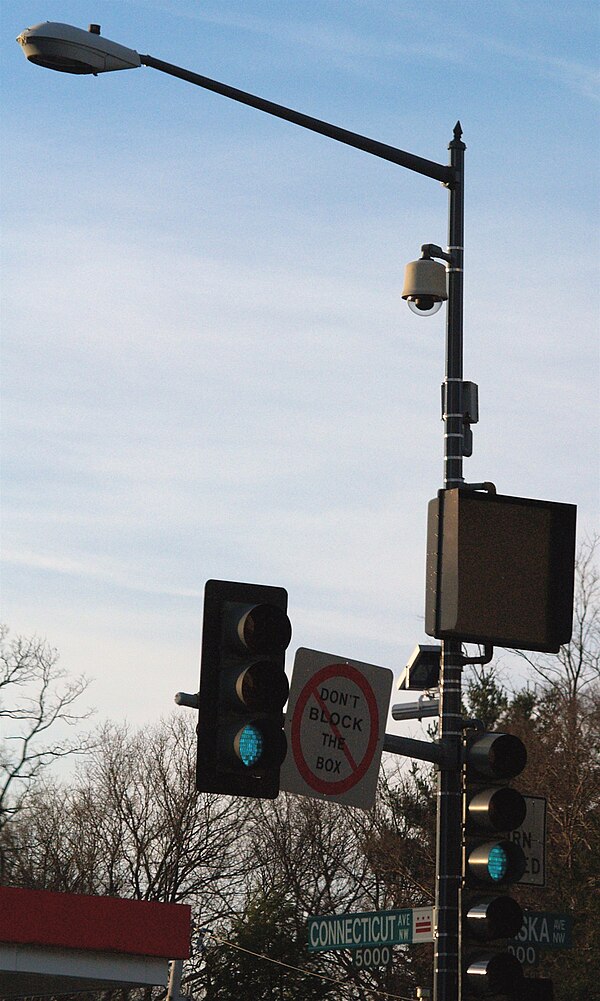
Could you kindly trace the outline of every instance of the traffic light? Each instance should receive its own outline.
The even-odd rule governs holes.
[[[285,651],[291,639],[291,625],[287,615],[287,592],[283,588],[237,582],[209,580],[205,587],[200,682],[198,697],[197,756],[196,788],[200,791],[263,798],[275,798],[279,791],[279,772],[287,750],[283,724],[283,707],[288,698],[289,686],[285,671]]]
[[[515,899],[508,895],[507,889],[522,877],[526,868],[526,859],[522,849],[505,836],[521,825],[526,815],[526,802],[522,795],[507,783],[524,769],[527,758],[526,750],[520,738],[509,734],[485,732],[466,738],[465,748],[463,812],[464,820],[461,946],[463,987],[463,997],[515,996],[523,977],[523,969],[516,957],[506,950],[504,941],[517,935],[523,923],[523,911]]]

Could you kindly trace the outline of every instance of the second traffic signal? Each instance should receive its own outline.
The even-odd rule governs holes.
[[[291,639],[291,626],[287,613],[287,592],[282,588],[237,582],[211,580],[206,583],[205,593],[200,683],[198,700],[199,716],[198,727],[197,790],[261,798],[275,798],[279,791],[279,772],[286,753],[282,710],[290,692],[285,670],[285,651]]]
[[[504,940],[517,935],[523,923],[523,912],[518,902],[507,893],[508,888],[523,876],[527,864],[523,849],[505,836],[523,823],[526,813],[526,801],[518,791],[508,786],[508,781],[523,771],[527,758],[526,749],[518,737],[504,733],[482,733],[467,739],[465,747],[464,786],[464,830],[461,949],[463,974],[464,997],[493,996],[511,994],[523,978],[523,969],[517,959],[504,948]]]

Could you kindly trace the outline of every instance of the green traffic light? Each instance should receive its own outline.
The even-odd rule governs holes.
[[[489,853],[488,860],[488,871],[492,880],[496,882],[502,881],[506,874],[508,867],[508,860],[506,852],[500,844],[493,847]]]
[[[264,740],[263,735],[257,727],[251,724],[247,724],[240,732],[238,736],[238,750],[239,756],[242,762],[246,767],[250,768],[257,765],[263,755],[264,745]]]
[[[242,582],[210,580],[205,585],[202,633],[202,650],[198,707],[199,711],[196,786],[199,791],[255,798],[275,798],[279,792],[280,769],[287,750],[282,709],[289,695],[289,684],[285,671],[285,651],[291,639],[291,624],[287,615],[287,592],[283,588]]]
[[[525,797],[507,783],[526,767],[527,750],[520,738],[512,734],[479,731],[465,739],[465,764],[463,793],[464,829],[463,884],[461,894],[461,907],[463,915],[461,953],[464,976],[462,997],[509,995],[516,996],[518,982],[524,978],[521,963],[498,941],[515,936],[523,924],[523,911],[518,902],[503,892],[520,880],[527,868],[527,859],[521,846],[508,838],[525,820],[527,809]],[[490,948],[482,948],[481,943],[489,944]]]
[[[500,885],[506,882],[517,882],[525,872],[527,864],[525,855],[521,847],[513,842],[504,839],[497,841],[477,844],[467,851],[467,877],[476,881],[481,884],[493,884]]]

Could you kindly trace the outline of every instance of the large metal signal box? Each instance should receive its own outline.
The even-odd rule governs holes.
[[[429,503],[428,526],[426,598],[426,633],[439,639],[455,638],[470,642],[546,652],[555,652],[571,638],[573,609],[576,507],[572,505],[481,492],[460,488],[439,491],[438,496]]]

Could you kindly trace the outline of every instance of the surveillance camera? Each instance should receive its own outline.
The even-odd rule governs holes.
[[[426,316],[431,316],[438,312],[442,305],[442,301],[434,299],[434,296],[422,295],[420,296],[410,296],[406,297],[409,308],[417,315]]]
[[[441,308],[442,302],[447,299],[447,291],[446,270],[444,265],[429,258],[422,258],[407,264],[405,271],[405,278],[402,296],[408,303],[410,309],[418,315],[425,316],[433,315]]]

